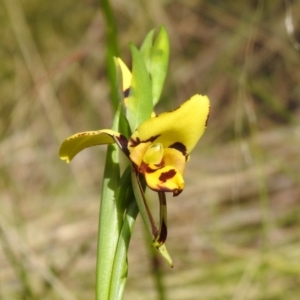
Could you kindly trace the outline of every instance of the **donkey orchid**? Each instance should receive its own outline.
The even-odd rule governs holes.
[[[209,112],[209,100],[207,96],[195,95],[172,112],[166,112],[151,118],[142,123],[133,133],[129,139],[117,132],[109,129],[82,132],[71,136],[62,143],[59,154],[61,159],[69,163],[77,153],[88,147],[105,144],[117,143],[120,148],[130,160],[137,172],[144,176],[148,187],[153,190],[159,192],[173,192],[174,196],[180,195],[184,187],[184,181],[183,176],[186,163],[189,159],[189,155],[204,132]]]
[[[86,148],[97,145],[116,143],[130,161],[134,170],[134,176],[132,179],[133,188],[138,206],[145,223],[153,237],[153,244],[161,253],[172,267],[172,261],[168,254],[164,244],[167,237],[167,224],[166,199],[165,192],[173,192],[174,197],[179,195],[184,188],[184,181],[183,177],[186,164],[190,157],[190,154],[205,130],[209,112],[209,100],[207,96],[195,95],[171,112],[166,112],[156,116],[154,114],[137,126],[132,126],[129,119],[136,114],[135,107],[139,105],[136,98],[131,98],[131,89],[134,89],[131,72],[119,57],[116,61],[119,68],[122,79],[123,105],[125,109],[126,116],[133,133],[129,138],[120,133],[110,129],[106,129],[94,131],[89,131],[78,133],[66,139],[62,144],[59,152],[60,158],[68,163],[81,151]],[[154,191],[158,192],[160,207],[160,224],[159,229],[155,226],[153,218],[147,204],[142,186],[137,175],[141,174],[145,179],[147,186]]]
[[[180,195],[184,187],[184,181],[183,176],[186,163],[189,159],[190,154],[193,149],[205,130],[209,112],[209,100],[207,96],[195,95],[175,110],[152,117],[139,125],[128,140],[124,135],[109,129],[82,132],[71,136],[62,143],[59,154],[61,159],[69,163],[77,153],[88,147],[103,144],[117,143],[120,148],[130,160],[137,172],[143,175],[149,188],[158,192],[173,192],[174,196]],[[124,103],[125,107],[131,106],[129,97],[132,74],[120,58],[115,59],[121,71],[122,79],[122,89],[124,96]]]

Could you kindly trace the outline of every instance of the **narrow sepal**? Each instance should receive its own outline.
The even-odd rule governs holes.
[[[60,158],[68,163],[75,157],[78,153],[86,148],[98,145],[107,144],[117,143],[123,151],[127,151],[127,139],[119,133],[115,131],[108,129],[93,131],[88,131],[75,134],[66,139],[62,144],[60,148],[59,153]]]

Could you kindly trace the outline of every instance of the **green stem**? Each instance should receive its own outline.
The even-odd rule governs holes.
[[[157,254],[157,252],[155,248],[153,247],[151,248],[152,262],[152,274],[154,279],[157,292],[157,298],[160,300],[164,300],[166,299],[165,286],[163,280],[163,273],[161,267],[161,263]]]
[[[133,166],[132,168],[131,177],[134,194],[140,212],[145,225],[153,239],[157,236],[158,230],[156,226],[152,215],[147,203],[145,196],[144,188],[143,188],[138,175]]]
[[[152,274],[157,293],[157,299],[160,300],[165,300],[166,298],[166,292],[163,277],[163,273],[161,263],[161,259],[160,261],[156,246],[150,247],[148,245],[152,243],[154,243],[153,242],[150,237],[147,233],[145,227],[145,240],[147,247],[148,250],[149,248],[149,256],[151,259]]]

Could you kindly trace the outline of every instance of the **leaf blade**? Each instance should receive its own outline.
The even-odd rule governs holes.
[[[151,117],[152,109],[153,111],[152,97],[151,84],[149,75],[142,57],[139,51],[134,45],[130,45],[132,56],[133,65],[132,66],[132,79],[130,88],[130,92],[129,96],[127,100],[127,109],[126,116],[128,120],[130,128],[132,132],[143,122]]]

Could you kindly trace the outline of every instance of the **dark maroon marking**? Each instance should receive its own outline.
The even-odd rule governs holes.
[[[158,185],[159,190],[155,190],[157,191],[162,192],[173,192],[173,190],[166,187],[165,187]]]
[[[138,171],[142,174],[149,173],[147,174],[153,173],[159,169],[153,169],[149,167],[149,165],[143,162],[142,163],[138,169]]]
[[[135,140],[132,138],[129,139],[129,143],[127,144],[130,144],[131,147],[135,147],[142,142],[140,140],[137,136],[137,139]]]
[[[161,245],[162,244],[166,241],[167,237],[167,226],[164,220],[162,220],[160,231],[160,233],[158,241]]]
[[[128,141],[126,137],[122,135],[118,136],[115,136],[115,139],[118,144],[126,156],[129,156],[129,151],[127,147]]]
[[[160,244],[162,244],[166,241],[167,235],[167,226],[166,222],[167,214],[167,209],[166,196],[164,192],[158,192],[159,199],[160,205],[160,228],[158,233],[157,240]]]
[[[129,97],[130,93],[130,88],[127,88],[127,89],[123,91],[124,98],[125,98]]]
[[[170,110],[166,112],[164,112],[155,116],[155,117],[159,117],[160,115],[173,112],[179,109],[181,106],[178,107],[172,110]]]
[[[187,150],[185,145],[179,142],[175,142],[175,143],[169,146],[168,148],[173,148],[179,151],[185,156],[187,155]]]
[[[78,133],[77,137],[85,136],[86,135],[90,135],[86,132],[84,132],[79,134]]]
[[[159,180],[162,182],[166,182],[168,180],[172,178],[176,175],[176,171],[173,169],[170,170],[166,172],[162,172],[160,176],[159,175]]]
[[[182,191],[182,190],[177,189],[173,190],[175,189],[169,189],[169,188],[158,185],[157,184],[157,188],[154,188],[148,187],[152,190],[156,192],[173,192],[173,195],[174,197],[179,195]]]
[[[158,164],[154,164],[158,169],[164,167],[165,165],[164,159],[162,159],[162,161]]]
[[[210,108],[209,111],[205,124],[205,127],[207,127],[208,122],[210,114]]]
[[[178,196],[182,191],[183,190],[177,189],[173,191],[173,197]]]
[[[140,143],[144,143],[151,142],[155,141],[160,135],[155,135],[157,136],[150,137],[149,139],[142,141],[140,141]]]
[[[181,103],[181,105],[174,109],[168,112],[173,112],[179,109],[182,105]]]
[[[148,173],[153,173],[159,169],[153,169],[148,166],[150,165],[145,164],[145,172]]]
[[[68,140],[72,140],[77,138],[79,137],[88,136],[95,135],[98,133],[96,132],[88,132],[90,133],[86,132],[82,132],[84,133],[80,133],[76,135],[73,137],[68,138]]]
[[[159,192],[173,192],[173,197],[177,196],[184,190],[178,189],[169,189],[169,188],[158,185],[156,190],[154,187],[153,189],[149,187],[151,189],[154,191]]]
[[[132,138],[129,139],[129,143],[131,147],[134,147],[141,143],[153,142],[156,139],[161,135],[156,135],[158,136],[150,137],[149,139],[142,141],[138,138],[140,137],[135,138],[137,139],[135,140]]]

